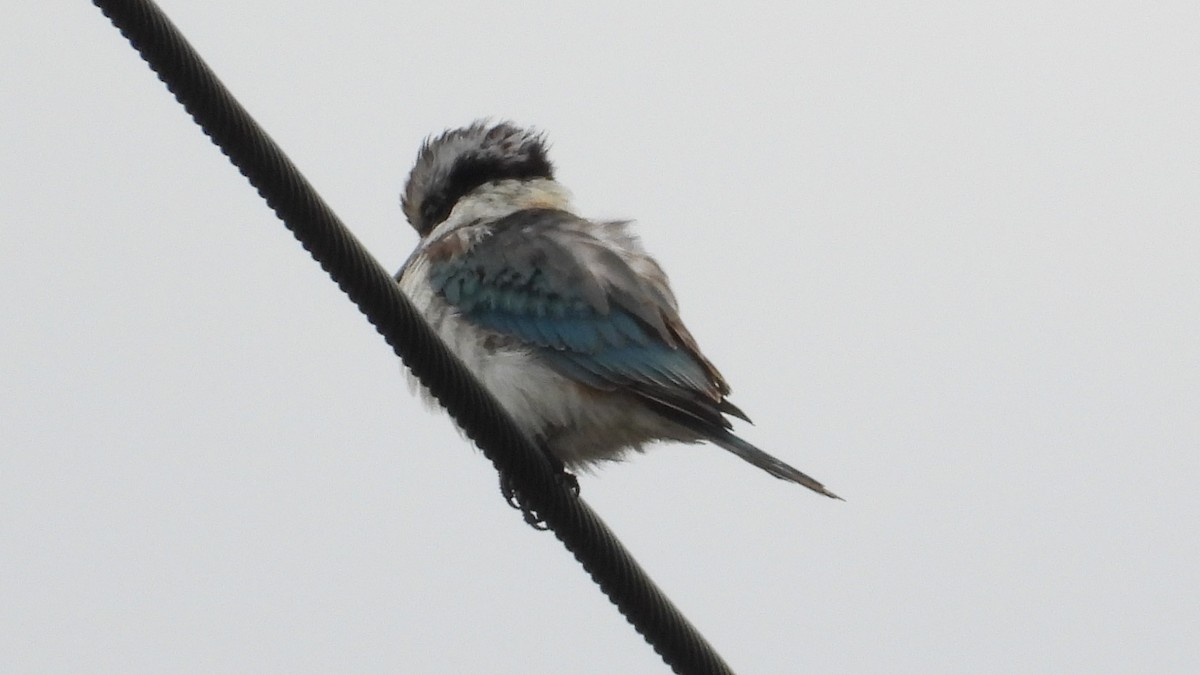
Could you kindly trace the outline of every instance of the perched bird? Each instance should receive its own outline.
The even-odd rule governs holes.
[[[506,123],[480,122],[425,140],[404,189],[401,207],[422,240],[395,278],[437,333],[532,439],[566,467],[582,467],[603,460],[614,460],[653,441],[712,442],[771,474],[836,499],[821,483],[734,435],[727,415],[750,421],[727,397],[730,388],[682,323],[676,301],[663,270],[643,248],[627,222],[590,220],[573,213],[568,191],[556,181],[542,134]]]

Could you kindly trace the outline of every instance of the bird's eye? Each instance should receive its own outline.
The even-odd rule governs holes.
[[[420,213],[422,220],[422,226],[427,229],[431,229],[447,217],[449,209],[445,208],[442,200],[434,198],[428,198],[421,204]]]

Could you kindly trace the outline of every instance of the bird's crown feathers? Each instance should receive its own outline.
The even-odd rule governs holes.
[[[401,200],[405,216],[420,235],[424,236],[446,218],[458,200],[480,186],[490,182],[508,179],[525,180],[540,178],[553,179],[553,167],[546,155],[546,142],[541,133],[506,122],[492,124],[485,121],[478,121],[468,126],[447,131],[438,136],[426,139],[419,152],[416,163],[409,176]]]

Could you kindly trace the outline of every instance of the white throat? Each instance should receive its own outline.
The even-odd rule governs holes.
[[[571,195],[567,189],[554,180],[540,178],[531,180],[509,179],[485,184],[458,200],[447,218],[430,232],[426,240],[436,240],[447,233],[461,227],[485,221],[492,221],[522,210],[542,208],[571,211]]]

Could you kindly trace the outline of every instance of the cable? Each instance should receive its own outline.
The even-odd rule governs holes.
[[[431,391],[499,471],[545,522],[638,632],[676,673],[732,673],[727,664],[656,586],[595,513],[563,484],[543,453],[526,438],[500,406],[434,334],[388,274],[344,226],[285,155],[231,95],[163,13],[150,0],[92,0],[141,55],[196,122],[248,180],[309,253],[352,300],[405,363]]]

